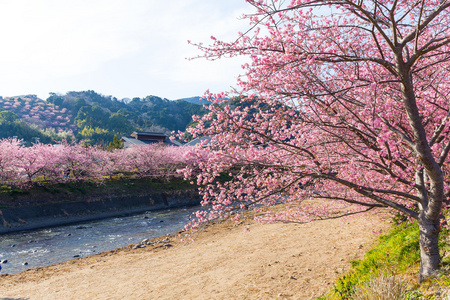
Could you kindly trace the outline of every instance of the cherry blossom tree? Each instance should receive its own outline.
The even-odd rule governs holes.
[[[16,161],[15,165],[19,176],[23,174],[28,182],[31,183],[33,179],[38,176],[43,176],[45,179],[45,175],[50,175],[48,172],[54,169],[54,165],[56,161],[53,149],[54,147],[51,145],[38,143],[31,147],[20,147],[16,153]]]
[[[0,141],[0,183],[5,184],[11,185],[11,183],[18,180],[18,173],[15,164],[20,148],[20,141],[11,138],[9,139],[4,139]]]
[[[317,198],[329,200],[329,208],[341,203],[355,204],[361,212],[379,207],[389,207],[418,221],[420,230],[421,265],[419,280],[435,275],[439,269],[440,260],[438,242],[442,205],[449,195],[448,155],[450,148],[450,79],[448,75],[450,66],[450,0],[298,0],[287,1],[246,0],[256,9],[256,13],[245,16],[250,22],[250,29],[232,42],[224,42],[212,37],[212,45],[196,44],[208,59],[242,55],[249,57],[249,63],[242,65],[245,73],[238,81],[240,89],[229,93],[207,94],[211,112],[198,120],[198,126],[190,131],[194,137],[208,135],[213,139],[207,146],[211,151],[207,159],[197,166],[201,171],[197,181],[203,186],[204,205],[211,205],[211,211],[197,213],[200,221],[222,216],[233,210],[278,202]],[[291,211],[285,218],[302,216]],[[195,168],[187,168],[186,175],[192,174]],[[228,176],[228,180],[219,180],[220,176]]]
[[[164,146],[157,144],[152,145],[136,146],[126,149],[116,149],[113,153],[120,153],[123,158],[119,167],[119,169],[137,174],[140,177],[154,177],[169,178],[174,176],[178,176],[177,170],[186,167],[187,161],[184,154],[191,149],[188,147]]]
[[[125,149],[116,149],[112,151],[107,151],[97,147],[87,146],[80,143],[69,143],[64,141],[56,145],[38,143],[28,147],[22,146],[19,139],[1,139],[0,144],[0,186],[4,186],[24,188],[29,188],[36,184],[40,185],[75,181],[93,180],[99,182],[109,177],[122,173],[126,176],[143,178],[152,177],[167,179],[183,176],[176,171],[187,166],[196,164],[195,160],[186,158],[184,153],[189,152],[190,147],[182,147],[155,145],[138,146]]]

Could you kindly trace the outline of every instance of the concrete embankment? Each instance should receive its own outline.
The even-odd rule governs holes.
[[[86,197],[87,200],[83,200],[67,202],[59,202],[0,209],[0,234],[4,233],[48,227],[111,217],[134,214],[147,211],[196,205],[200,204],[200,198],[196,190],[176,190],[174,191],[169,191],[148,193],[144,195],[126,195],[99,197]]]

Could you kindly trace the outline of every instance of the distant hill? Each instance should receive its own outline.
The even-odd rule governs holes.
[[[203,98],[201,97],[192,97],[188,98],[184,98],[175,100],[178,101],[184,101],[199,105],[210,104],[211,102],[204,100],[199,100]]]
[[[114,135],[128,135],[134,131],[144,131],[151,130],[169,133],[173,131],[184,131],[192,121],[192,115],[202,115],[207,111],[201,106],[207,101],[199,101],[200,97],[192,97],[173,101],[155,96],[148,96],[144,98],[136,98],[119,100],[115,97],[102,95],[92,91],[84,91],[78,92],[72,91],[63,95],[52,93],[45,101],[33,95],[28,95],[12,97],[0,97],[0,111],[8,111],[18,116],[13,122],[22,122],[38,131],[45,132],[49,135],[53,135],[53,139],[58,139],[57,135],[64,136],[72,135],[77,140],[84,140],[92,144],[105,144],[112,140]],[[8,135],[22,138],[20,133],[9,130]]]
[[[57,129],[74,130],[75,126],[69,122],[72,118],[72,115],[67,109],[54,104],[50,103],[38,98],[34,95],[24,95],[26,96],[8,97],[0,97],[0,109],[10,111],[14,113],[23,121],[29,124],[33,124],[40,128],[47,128],[51,127]]]
[[[10,111],[0,110],[0,139],[7,138],[20,138],[27,144],[35,143],[39,141],[44,143],[48,143],[58,139],[55,130],[49,130],[43,131],[38,128],[34,125],[31,125],[21,121],[17,114]],[[69,137],[65,137],[66,139],[70,139]]]

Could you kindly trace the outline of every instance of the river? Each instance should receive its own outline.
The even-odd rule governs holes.
[[[174,233],[182,229],[194,212],[198,210],[198,206],[157,211],[151,211],[131,216],[105,219],[63,226],[0,235],[0,249],[1,273],[15,274],[24,270],[41,266],[46,266],[79,257],[83,257],[129,245],[138,243],[144,239],[151,238]]]

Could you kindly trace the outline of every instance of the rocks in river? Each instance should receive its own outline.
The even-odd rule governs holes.
[[[93,227],[91,226],[85,226],[81,225],[79,226],[78,226],[74,229],[88,229]]]
[[[28,265],[28,262],[24,262],[23,264],[24,266]]]
[[[153,246],[157,243],[156,242],[152,242],[148,239],[144,239],[140,244],[148,245]]]
[[[143,248],[146,246],[155,246],[159,244],[164,244],[162,245],[166,248],[172,247],[172,245],[167,242],[170,242],[170,238],[168,237],[165,238],[161,240],[150,241],[149,239],[145,239],[140,242],[140,243],[133,246],[133,249]]]
[[[81,256],[79,255],[74,255],[73,258],[79,258]]]
[[[2,264],[5,264],[9,261],[7,259],[1,260],[0,264],[1,263]]]
[[[146,246],[147,245],[141,244],[137,244],[131,249],[145,248]]]

